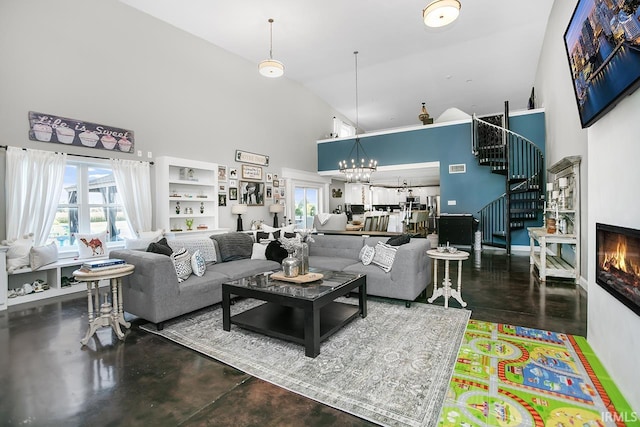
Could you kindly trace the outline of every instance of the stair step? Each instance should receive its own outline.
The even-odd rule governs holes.
[[[537,211],[537,209],[525,208],[510,208],[510,214],[518,213],[523,214],[531,214],[535,215],[535,214]]]
[[[496,231],[491,234],[495,237],[499,237],[506,238],[506,232],[504,231]]]

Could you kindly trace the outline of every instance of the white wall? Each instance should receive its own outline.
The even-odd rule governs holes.
[[[564,45],[563,36],[577,2],[576,0],[564,0],[555,2],[551,12],[540,57],[534,86],[536,91],[537,101],[537,107],[545,107],[546,147],[545,146],[546,157],[545,161],[548,168],[564,157],[578,155],[582,157],[581,168],[581,224],[586,224],[587,219],[588,189],[589,184],[587,179],[589,162],[587,155],[587,131],[581,128],[577,107],[573,90],[571,75]],[[581,243],[581,265],[586,266],[588,262],[587,256],[588,234],[583,232]],[[582,268],[581,275],[585,283],[588,278],[588,272],[586,268]]]
[[[338,114],[329,106],[296,82],[286,79],[266,79],[258,74],[256,65],[114,0],[93,1],[71,0],[22,0],[0,2],[0,144],[97,156],[114,155],[108,151],[29,141],[27,115],[30,110],[134,130],[136,149],[146,154],[181,157],[238,166],[233,160],[235,149],[270,155],[271,165],[265,172],[278,173],[284,165],[310,171],[317,171],[316,140],[324,138],[332,129],[332,118]],[[245,222],[272,217],[266,207],[250,207]],[[220,226],[234,229],[235,221],[228,207],[220,210]],[[0,224],[4,227],[4,194],[0,193]],[[4,153],[0,153],[0,174],[4,176]],[[135,155],[127,154],[119,157],[138,159]],[[6,234],[0,228],[0,239]]]
[[[640,372],[637,368],[638,353],[640,353],[640,318],[598,286],[595,282],[595,223],[599,222],[640,229],[640,200],[637,196],[640,173],[637,164],[640,154],[640,146],[637,142],[637,122],[640,109],[640,92],[634,93],[587,130],[581,130],[574,97],[569,68],[564,50],[563,36],[577,1],[555,1],[550,18],[540,60],[535,84],[539,99],[546,112],[547,148],[547,166],[568,155],[581,155],[582,211],[583,236],[582,251],[584,268],[581,275],[588,281],[588,341],[616,384],[635,410],[640,410]]]
[[[589,184],[590,192],[588,230],[590,235],[588,252],[589,266],[589,288],[588,311],[588,341],[634,410],[640,411],[640,371],[638,367],[638,355],[640,351],[640,317],[602,289],[595,282],[595,223],[598,222],[637,229],[640,229],[640,199],[637,194],[640,183],[640,169],[637,164],[640,157],[640,147],[637,136],[637,125],[640,109],[640,91],[625,99],[613,110],[588,129],[588,140],[590,163]]]

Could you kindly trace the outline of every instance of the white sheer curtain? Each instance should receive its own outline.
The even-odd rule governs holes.
[[[66,154],[37,150],[25,150],[14,147],[7,147],[5,188],[6,194],[6,234],[8,239],[17,238],[29,233],[34,233],[34,245],[45,245],[51,229],[57,209],[63,185],[66,160]]]
[[[132,230],[136,233],[147,231],[151,231],[152,223],[152,203],[150,179],[150,164],[146,162],[135,161],[116,159],[112,159],[111,164],[113,171],[118,192],[121,196],[123,207],[127,217],[127,220]]]

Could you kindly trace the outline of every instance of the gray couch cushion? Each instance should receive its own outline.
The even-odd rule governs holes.
[[[278,270],[281,268],[280,264],[274,261],[266,260],[244,259],[226,263],[219,263],[212,265],[207,268],[207,274],[211,271],[225,275],[231,280],[233,280],[265,272],[271,270]]]
[[[356,260],[349,258],[339,258],[327,256],[309,256],[309,266],[315,268],[337,271],[343,271],[347,267],[356,263],[360,264],[360,262]]]
[[[210,239],[217,240],[218,245],[221,256],[221,261],[224,262],[242,259],[250,259],[252,254],[253,242],[253,238],[248,234],[236,232],[217,235],[212,235]]]
[[[363,244],[363,238],[354,236],[336,235],[313,235],[314,242],[309,243],[309,250],[310,256],[321,256],[339,258],[344,258],[359,261],[359,254]],[[376,246],[374,244],[370,246]]]

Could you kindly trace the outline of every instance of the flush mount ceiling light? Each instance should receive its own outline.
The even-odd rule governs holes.
[[[284,72],[284,65],[280,62],[273,59],[272,50],[273,38],[272,33],[272,28],[274,20],[271,17],[268,21],[270,25],[270,42],[269,59],[263,60],[259,65],[259,70],[260,74],[266,77],[275,78],[283,76]]]
[[[461,4],[459,0],[434,0],[423,10],[423,17],[425,25],[436,28],[445,26],[456,20],[460,12]]]
[[[354,51],[355,63],[355,89],[356,121],[356,139],[349,155],[351,158],[350,162],[343,160],[339,162],[339,171],[345,174],[346,183],[369,183],[373,172],[377,171],[377,161],[369,158],[361,144],[360,139],[358,136],[359,122],[358,99],[358,64],[357,59],[358,51]],[[355,157],[353,155],[355,151]]]

